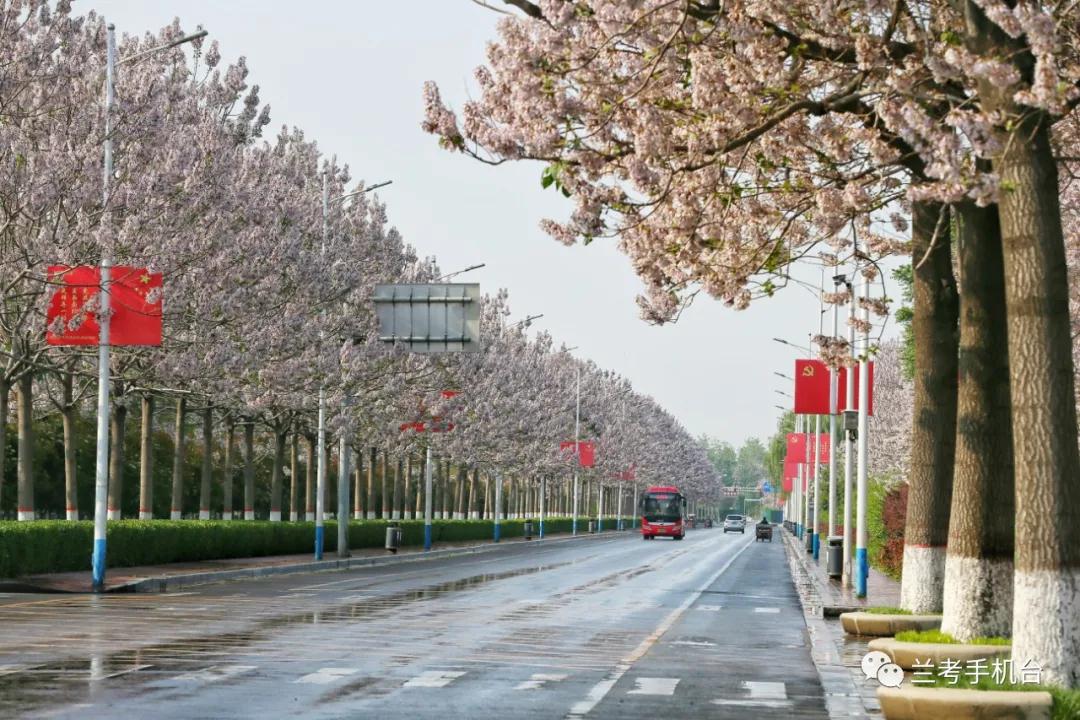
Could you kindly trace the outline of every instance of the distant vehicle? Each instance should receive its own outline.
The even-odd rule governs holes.
[[[710,516],[710,518],[706,518],[704,522],[705,524],[705,528],[707,528],[711,529],[713,526],[713,520]]]
[[[648,540],[661,536],[671,537],[675,540],[682,540],[685,535],[687,517],[686,512],[687,500],[675,486],[654,486],[646,489],[639,500],[639,511],[641,515],[641,530],[643,539]]]
[[[738,514],[732,514],[726,516],[724,523],[724,531],[725,533],[737,531],[744,535],[745,531],[745,520],[743,516]]]

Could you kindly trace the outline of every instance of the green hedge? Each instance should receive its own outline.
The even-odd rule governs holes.
[[[108,567],[122,567],[220,559],[308,553],[313,550],[314,522],[157,520],[121,520],[108,523]],[[43,521],[25,522],[3,521],[0,525],[0,578],[89,569],[93,530],[91,521]],[[434,520],[433,525],[433,542],[487,541],[493,538],[493,520]],[[349,543],[351,548],[383,547],[388,520],[365,520],[349,522]],[[424,532],[422,519],[397,521],[403,529],[405,545],[422,545]],[[570,518],[557,517],[545,520],[545,533],[569,533],[572,522]],[[522,537],[524,520],[501,521],[501,536],[506,538]],[[325,551],[336,551],[337,522],[327,521],[325,533]],[[586,530],[588,520],[579,520],[579,529]],[[614,527],[613,519],[604,523],[607,530]],[[534,533],[538,532],[538,522],[534,521]]]

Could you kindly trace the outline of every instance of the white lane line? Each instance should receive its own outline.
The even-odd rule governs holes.
[[[182,682],[218,682],[240,674],[246,673],[255,670],[257,666],[243,665],[222,665],[218,666],[211,666],[201,670],[182,674],[173,679]]]
[[[755,607],[754,610],[755,613],[777,614],[780,612],[780,608],[776,607]]]
[[[747,681],[743,681],[743,686],[750,694],[751,699],[778,700],[787,699],[786,688],[785,683],[781,682]]]
[[[426,671],[404,683],[403,687],[429,687],[433,688],[444,687],[465,674],[465,671]]]
[[[153,667],[151,664],[139,664],[113,673],[105,676],[106,679],[116,678],[127,674],[133,672]]]
[[[540,689],[546,682],[559,682],[564,680],[569,676],[566,674],[557,674],[538,673],[531,675],[529,680],[519,683],[513,690],[527,690]]]
[[[768,682],[746,681],[741,684],[749,693],[750,697],[745,699],[715,699],[711,701],[712,704],[726,706],[744,706],[777,708],[791,706],[791,701],[787,698],[785,682]]]
[[[723,606],[717,605],[701,605],[694,608],[698,611],[711,612],[717,612],[721,610]]]
[[[599,704],[619,680],[681,617],[691,605],[698,600],[705,590],[712,585],[751,544],[747,541],[731,558],[704,583],[696,591],[692,592],[682,604],[666,616],[660,624],[632,653],[621,660],[611,674],[592,688],[585,699],[574,704],[564,720],[575,720],[584,716]]]
[[[305,675],[294,681],[294,683],[304,683],[325,685],[342,679],[357,672],[358,668],[342,668],[328,667],[309,674]]]
[[[635,679],[636,686],[626,694],[655,695],[670,696],[674,694],[676,687],[681,679],[677,678],[651,678],[644,677]]]
[[[674,641],[670,644],[675,645],[689,646],[706,647],[713,647],[717,646],[717,643],[710,642],[706,641],[685,641],[682,640],[678,641]]]

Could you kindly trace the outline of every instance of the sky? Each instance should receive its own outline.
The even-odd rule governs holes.
[[[473,76],[500,16],[467,0],[307,0],[75,0],[76,12],[98,11],[123,34],[153,32],[178,17],[187,32],[202,24],[219,43],[225,63],[243,55],[263,102],[271,106],[270,138],[282,125],[297,126],[326,153],[349,165],[354,179],[370,184],[392,179],[392,185],[378,192],[392,222],[421,256],[435,255],[444,273],[482,263],[486,266],[453,279],[480,283],[483,293],[507,287],[514,318],[543,314],[534,324],[584,357],[628,377],[638,391],[652,396],[697,436],[703,433],[737,445],[749,437],[765,438],[774,432],[780,405],[790,404],[790,384],[773,373],[791,374],[798,351],[773,341],[775,336],[804,347],[818,330],[820,313],[815,293],[797,284],[738,313],[702,295],[675,325],[650,326],[640,319],[634,299],[642,288],[626,257],[607,239],[568,249],[539,230],[541,218],[565,219],[572,202],[540,186],[541,164],[518,162],[494,168],[439,148],[434,137],[421,131],[423,82],[436,80],[446,102],[456,108],[477,91]],[[808,268],[800,276],[816,284],[820,271]]]

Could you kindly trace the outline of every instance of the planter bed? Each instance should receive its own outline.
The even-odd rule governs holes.
[[[904,686],[898,688],[881,687],[876,691],[885,720],[1051,720],[1053,699],[1050,693],[1042,691],[1002,691]]]
[[[899,632],[910,630],[927,630],[940,628],[942,617],[938,615],[884,614],[861,612],[848,612],[840,615],[841,624],[845,633],[853,635],[880,637],[891,637]]]

